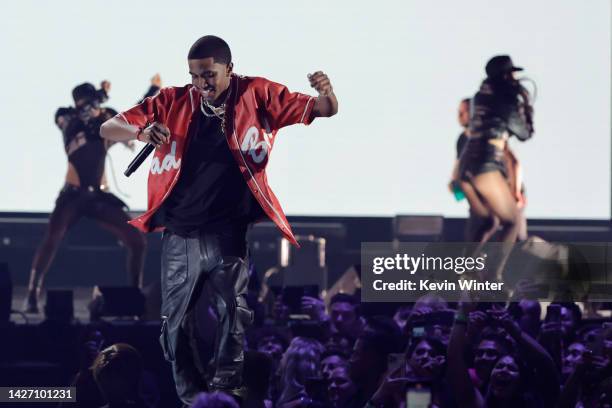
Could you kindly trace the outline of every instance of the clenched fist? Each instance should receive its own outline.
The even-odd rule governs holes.
[[[333,93],[333,89],[330,81],[327,75],[321,71],[316,71],[316,72],[307,76],[310,82],[311,87],[313,87],[320,95],[325,96],[329,96]]]

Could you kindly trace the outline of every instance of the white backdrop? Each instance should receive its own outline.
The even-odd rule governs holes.
[[[231,45],[237,73],[267,77],[298,91],[310,92],[305,74],[321,68],[330,75],[341,105],[337,117],[315,121],[310,127],[285,128],[278,136],[269,171],[269,179],[287,213],[297,215],[392,215],[398,213],[465,215],[466,202],[456,203],[446,188],[454,156],[454,143],[460,131],[455,118],[458,100],[474,93],[484,75],[483,65],[493,54],[508,53],[538,85],[534,139],[524,143],[511,142],[523,164],[529,199],[528,216],[552,218],[610,218],[610,0],[521,0],[494,2],[485,0],[335,1],[289,2],[285,1],[179,2],[109,0],[102,2],[24,0],[0,4],[1,95],[2,137],[0,211],[51,211],[67,167],[59,131],[52,122],[57,107],[71,104],[70,90],[79,82],[109,80],[113,83],[108,106],[124,111],[143,95],[153,74],[159,71],[165,85],[182,85],[188,81],[186,54],[193,41],[204,34],[218,34]],[[107,173],[114,191],[125,191],[130,197],[121,196],[135,209],[145,208],[145,167],[127,180],[121,173],[134,154],[117,145],[111,149],[112,166],[107,161]],[[117,184],[113,182],[110,167],[115,169]]]

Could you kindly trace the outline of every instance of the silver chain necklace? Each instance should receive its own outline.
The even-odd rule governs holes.
[[[223,119],[225,115],[225,102],[218,107],[213,106],[202,98],[201,99],[201,105],[200,105],[202,113],[207,117],[216,117],[222,120],[224,120]],[[211,113],[207,112],[206,108],[205,107],[211,111]]]
[[[220,126],[222,133],[225,133],[225,113],[226,103],[229,97],[230,93],[230,89],[229,88],[224,101],[220,106],[216,107],[211,104],[203,98],[201,96],[201,102],[200,107],[201,111],[205,116],[210,118],[212,117],[216,117],[221,120]],[[205,107],[211,111],[212,113],[206,111]]]

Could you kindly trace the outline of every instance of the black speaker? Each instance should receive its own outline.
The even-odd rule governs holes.
[[[74,295],[72,290],[58,290],[47,290],[45,309],[45,316],[47,320],[70,322],[74,316]]]
[[[12,281],[10,271],[7,263],[0,263],[0,324],[6,323],[10,320],[12,301]]]
[[[133,287],[127,287],[95,286],[93,290],[92,301],[89,306],[91,320],[99,320],[100,317],[127,317],[142,316],[145,311],[145,297],[139,288]]]
[[[290,244],[288,240],[284,238],[281,241],[281,246],[279,255],[280,261],[280,266],[284,267],[283,286],[292,286],[315,285],[322,291],[328,290],[327,270],[325,257],[326,253],[326,239],[310,235],[306,236],[296,235],[296,239],[299,243],[301,248],[298,250]]]

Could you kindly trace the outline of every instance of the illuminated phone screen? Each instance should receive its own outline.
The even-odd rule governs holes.
[[[423,337],[425,334],[425,328],[420,326],[418,327],[414,327],[412,330],[412,336],[415,337]]]
[[[406,393],[406,408],[429,408],[431,401],[431,391],[428,389],[421,388],[419,389],[408,389]]]

